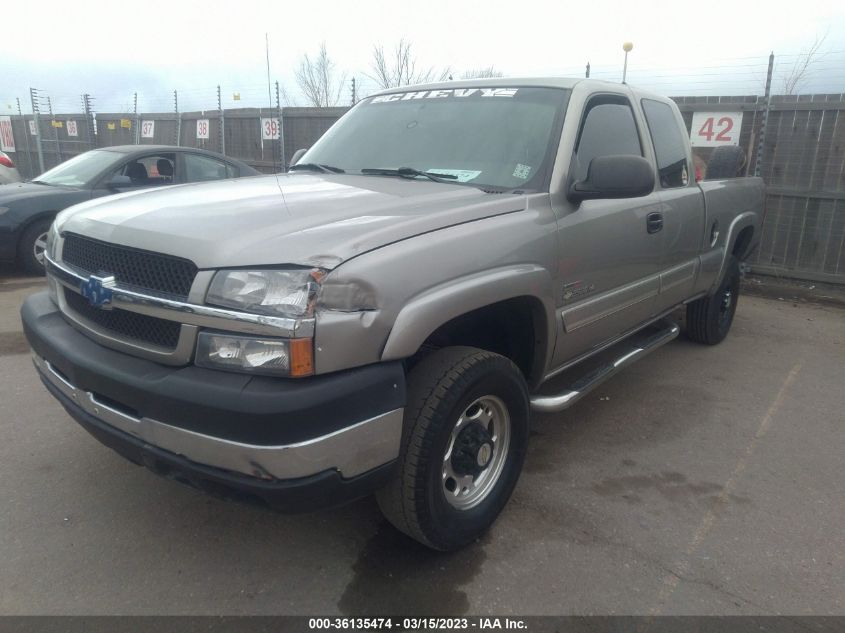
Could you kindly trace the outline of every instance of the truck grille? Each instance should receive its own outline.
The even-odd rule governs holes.
[[[64,295],[67,306],[75,313],[102,329],[126,339],[171,350],[175,349],[179,339],[181,327],[180,323],[176,322],[118,309],[104,310],[93,306],[83,297],[72,290],[65,288]]]
[[[86,272],[94,274],[107,273],[114,275],[119,284],[168,295],[186,300],[198,269],[193,262],[181,258],[108,243],[69,233],[64,236],[62,260]]]

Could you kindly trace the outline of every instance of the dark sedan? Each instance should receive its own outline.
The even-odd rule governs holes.
[[[144,146],[133,145],[110,147],[89,151],[60,164],[30,182],[0,186],[0,261],[15,261],[26,271],[36,274],[43,273],[43,253],[46,243],[46,234],[53,219],[58,212],[70,206],[93,198],[141,189],[186,183],[259,175],[258,171],[239,161],[205,150],[167,146]]]

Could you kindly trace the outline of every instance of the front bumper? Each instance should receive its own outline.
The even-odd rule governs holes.
[[[386,363],[305,379],[283,379],[242,375],[192,367],[168,367],[102,347],[70,327],[45,292],[28,298],[21,309],[25,333],[32,347],[35,364],[47,388],[78,422],[104,443],[138,464],[209,491],[232,490],[263,499],[275,507],[292,510],[330,505],[368,493],[381,484],[398,456],[405,396],[404,375],[399,363]],[[304,495],[302,491],[316,485],[312,492]]]

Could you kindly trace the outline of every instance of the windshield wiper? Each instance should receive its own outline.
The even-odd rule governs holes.
[[[323,164],[311,163],[298,163],[289,167],[289,171],[299,170],[298,169],[314,171],[319,171],[325,173],[345,173],[344,169],[337,167]]]
[[[31,180],[30,183],[39,184],[50,186],[51,186],[51,183],[45,182],[47,181],[37,180]]]
[[[448,183],[453,180],[457,180],[458,176],[451,174],[442,174],[434,172],[429,172],[423,171],[410,167],[400,167],[395,169],[385,168],[365,168],[360,170],[362,174],[373,175],[395,176],[409,178],[413,178],[421,176],[436,182],[441,182]]]

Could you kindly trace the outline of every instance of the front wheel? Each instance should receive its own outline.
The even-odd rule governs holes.
[[[34,275],[45,275],[45,270],[44,257],[46,249],[48,233],[53,220],[39,220],[27,228],[21,236],[18,251],[18,264],[28,273]]]
[[[687,307],[687,319],[686,333],[689,338],[697,342],[710,345],[714,345],[722,341],[727,335],[730,330],[739,299],[740,283],[740,275],[739,262],[736,257],[731,256],[727,264],[727,269],[723,280],[715,293],[692,302]]]
[[[391,483],[376,496],[384,516],[398,529],[431,548],[445,551],[457,549],[475,540],[493,523],[509,498],[519,477],[527,448],[529,409],[527,388],[520,370],[506,357],[470,347],[451,347],[436,351],[421,361],[408,375],[409,387],[399,473]]]

